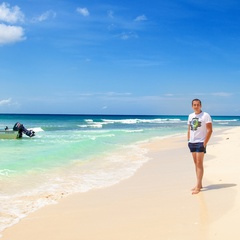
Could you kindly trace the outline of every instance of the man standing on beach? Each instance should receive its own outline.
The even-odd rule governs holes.
[[[192,189],[192,194],[196,194],[200,192],[202,188],[202,182],[204,170],[203,163],[204,155],[206,152],[206,147],[212,133],[212,120],[209,114],[201,110],[202,105],[200,100],[198,99],[193,99],[192,102],[192,107],[194,111],[194,112],[189,115],[188,120],[188,135],[187,133],[188,141],[188,146],[192,155],[194,161],[195,167],[196,172],[197,182],[196,186]]]

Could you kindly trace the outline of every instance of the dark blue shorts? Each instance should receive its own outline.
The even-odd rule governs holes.
[[[188,146],[190,150],[190,152],[202,152],[206,153],[206,149],[203,145],[203,142],[195,143],[190,143],[189,141]]]

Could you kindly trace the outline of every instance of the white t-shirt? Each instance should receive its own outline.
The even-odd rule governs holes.
[[[201,112],[200,114],[191,113],[188,118],[188,125],[190,125],[190,137],[189,142],[194,143],[200,142],[204,142],[206,135],[207,131],[206,124],[212,122],[212,120],[209,114],[205,112]]]

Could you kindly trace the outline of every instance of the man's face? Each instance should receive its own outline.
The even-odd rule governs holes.
[[[201,105],[199,101],[193,101],[192,106],[193,109],[195,113],[200,113],[201,111]]]

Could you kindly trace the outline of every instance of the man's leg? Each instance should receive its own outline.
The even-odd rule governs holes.
[[[204,172],[203,163],[204,156],[204,152],[193,152],[192,154],[195,166],[197,180],[197,184],[196,185],[194,189],[193,187],[192,194],[196,194],[199,193],[202,187],[202,181]]]

